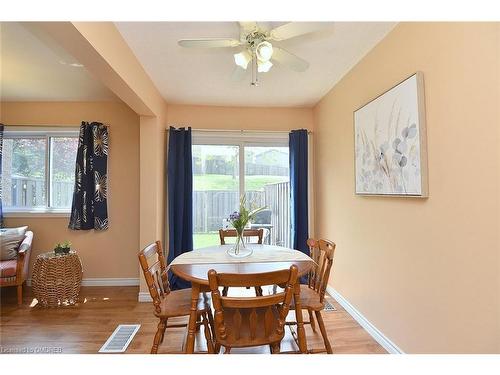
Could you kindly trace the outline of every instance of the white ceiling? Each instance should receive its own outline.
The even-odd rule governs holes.
[[[372,48],[394,27],[396,23],[344,22],[332,22],[330,29],[275,43],[310,62],[307,72],[297,73],[277,64],[269,72],[259,74],[260,87],[250,87],[250,72],[240,81],[231,80],[231,75],[234,69],[233,49],[187,49],[178,46],[177,41],[184,38],[215,37],[239,38],[239,27],[237,22],[118,22],[117,27],[167,102],[172,103],[237,106],[312,106],[324,95]],[[0,92],[2,101],[86,101],[119,100],[114,94],[96,79],[70,55],[53,40],[30,23],[2,22],[0,26]],[[269,29],[284,23],[264,22],[258,24]]]
[[[237,52],[230,48],[204,49],[188,49],[178,46],[177,41],[183,39],[205,37],[239,39],[239,27],[237,22],[117,22],[117,27],[167,102],[172,103],[214,105],[241,106],[311,106],[318,102],[344,75],[394,27],[396,23],[362,22],[332,22],[331,27],[325,30],[276,43],[296,55],[309,61],[310,67],[306,72],[298,73],[276,64],[270,71],[259,75],[260,87],[250,87],[250,72],[242,81],[236,82],[230,78],[234,68],[233,54]],[[283,23],[258,23],[271,28]]]
[[[59,46],[48,36],[29,23],[3,22],[0,25],[0,69],[0,92],[2,101],[98,101],[119,100],[113,93],[97,80],[92,77],[84,67],[79,65],[75,59]],[[69,64],[78,64],[75,67]]]

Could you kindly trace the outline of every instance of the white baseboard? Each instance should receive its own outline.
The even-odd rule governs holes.
[[[138,297],[138,301],[141,302],[152,302],[152,299],[149,292],[139,292]]]
[[[139,278],[83,278],[81,285],[84,286],[139,286]],[[26,282],[28,286],[31,286],[31,279],[28,279]]]
[[[331,286],[327,286],[327,291],[359,324],[390,354],[404,354],[404,352],[371,323],[346,299]]]

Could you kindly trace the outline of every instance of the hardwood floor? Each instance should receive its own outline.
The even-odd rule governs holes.
[[[51,309],[45,309],[34,305],[31,288],[25,287],[24,305],[17,307],[15,288],[0,288],[0,353],[33,352],[39,350],[57,353],[96,353],[114,330],[118,324],[141,324],[141,327],[125,353],[149,353],[158,321],[154,316],[152,303],[137,303],[138,287],[82,287],[81,302],[76,306]],[[334,353],[341,354],[354,353],[358,354],[387,353],[336,301],[329,297],[329,301],[336,307],[338,311],[322,312]],[[159,347],[159,353],[180,352],[185,335],[185,328],[172,328],[167,330],[163,344]],[[319,330],[316,334],[306,325],[308,348],[322,348],[323,344]],[[282,344],[282,351],[297,349],[288,329]],[[239,350],[235,349],[231,353],[269,353],[269,347],[259,347]],[[203,332],[197,335],[197,351],[205,350]],[[176,318],[175,323],[185,322],[188,318]]]

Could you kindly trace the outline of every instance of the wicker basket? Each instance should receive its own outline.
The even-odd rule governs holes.
[[[55,307],[73,305],[78,302],[78,298],[80,290],[82,277],[82,264],[76,252],[72,251],[67,254],[57,254],[50,252],[38,255],[34,265],[32,281],[33,292],[40,305],[44,307]]]

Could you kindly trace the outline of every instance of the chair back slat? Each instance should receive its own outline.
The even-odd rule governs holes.
[[[259,228],[261,229],[244,230],[243,233],[243,237],[248,239],[252,237],[257,237],[257,244],[262,244],[263,242],[264,232],[263,228]],[[222,245],[226,245],[225,238],[232,238],[237,237],[237,231],[234,229],[229,229],[225,230],[221,229],[219,231],[220,243]]]
[[[334,242],[322,239],[318,240],[312,239],[308,239],[307,243],[310,251],[310,257],[315,261],[315,267],[313,267],[309,273],[308,286],[319,294],[321,303],[323,302],[329,278],[336,246]]]
[[[160,240],[147,246],[139,252],[138,257],[148,288],[150,294],[157,313],[161,312],[160,306],[162,301],[170,292],[170,291],[165,260]]]
[[[282,270],[264,273],[248,274],[238,274],[238,277],[236,277],[232,274],[218,274],[219,284],[226,287],[235,287],[258,286],[278,284],[283,284],[287,282],[289,277],[289,269],[284,269],[286,270]]]
[[[271,306],[267,306],[266,311],[265,309],[264,319],[265,335],[267,336],[271,335],[273,326],[273,321],[278,317],[275,317],[272,309]]]
[[[242,318],[241,314],[240,309],[236,309],[235,311],[234,318],[234,327],[235,327],[234,331],[235,339],[238,340],[240,339],[241,330]]]
[[[249,318],[250,336],[253,341],[256,337],[257,331],[257,316],[256,309],[254,308],[252,308],[250,313]]]
[[[266,273],[249,275],[235,274],[219,274],[214,270],[210,270],[208,274],[209,284],[212,294],[212,300],[215,312],[215,333],[218,340],[233,340],[226,344],[230,346],[249,345],[254,341],[258,341],[260,346],[263,341],[276,342],[277,337],[281,340],[284,334],[284,327],[292,299],[294,287],[297,281],[298,268],[293,264],[290,269]],[[222,296],[218,288],[223,287],[273,285],[284,283],[285,287],[283,292],[267,296],[243,297],[232,297]],[[230,326],[232,330],[228,331],[228,319],[232,319]],[[245,281],[239,281],[245,275]]]
[[[161,278],[162,269],[159,261],[150,266],[148,272],[152,275],[154,286],[160,296],[162,297],[167,294],[165,288],[165,284],[164,286],[163,281]]]

